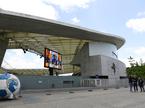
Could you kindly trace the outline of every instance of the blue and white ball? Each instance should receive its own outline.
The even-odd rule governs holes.
[[[16,97],[16,96],[19,92],[20,88],[20,82],[18,78],[14,75],[12,74],[6,73],[4,74],[0,74],[0,98],[7,98],[12,99]]]

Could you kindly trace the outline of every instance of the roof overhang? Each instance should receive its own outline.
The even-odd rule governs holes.
[[[95,41],[111,43],[115,45],[116,45],[117,49],[119,49],[124,43],[125,41],[126,40],[118,36],[104,33],[93,30],[92,30],[78,26],[73,25],[61,22],[43,18],[24,14],[7,11],[0,9],[0,34],[4,36],[9,39],[9,43],[8,48],[26,48],[31,49],[38,52],[38,53],[43,54],[44,47],[47,47],[53,50],[55,50],[63,54],[63,58],[64,68],[67,72],[71,72],[75,70],[78,71],[77,67],[70,66],[70,62],[71,62],[73,58],[86,42]]]
[[[43,18],[29,15],[23,14],[7,11],[0,9],[0,30],[4,32],[5,31],[11,31],[20,32],[33,33],[49,35],[57,36],[62,37],[73,38],[85,40],[95,41],[99,41],[111,43],[117,46],[118,49],[124,44],[125,40],[125,39],[119,36],[108,34],[104,33],[78,26],[65,23],[48,19]]]

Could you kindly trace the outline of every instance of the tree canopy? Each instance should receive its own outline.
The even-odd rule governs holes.
[[[145,64],[141,58],[139,62],[138,62],[134,60],[135,59],[130,56],[128,59],[131,67],[127,67],[126,72],[127,70],[127,74],[128,76],[133,75],[137,75],[135,76],[140,77],[145,78]]]

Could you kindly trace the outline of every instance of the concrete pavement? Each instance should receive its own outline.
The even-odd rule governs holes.
[[[18,98],[17,100],[10,100],[0,101],[0,108],[46,108],[44,107],[49,108],[145,108],[145,92],[141,93],[142,92],[131,93],[128,88],[122,88],[118,89],[110,89],[106,90],[100,89],[95,89],[92,91],[87,89],[85,90],[80,90],[68,92],[70,91],[60,91],[62,92],[56,91],[46,91],[32,92],[34,91],[29,92],[23,91],[22,94],[22,98]]]

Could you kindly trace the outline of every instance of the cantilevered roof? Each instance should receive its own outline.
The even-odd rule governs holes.
[[[78,26],[73,25],[48,19],[43,18],[24,14],[7,11],[0,9],[0,33],[1,37],[7,38],[9,39],[9,43],[8,48],[24,48],[33,50],[39,53],[39,54],[43,54],[44,47],[46,47],[59,52],[63,55],[64,71],[65,72],[73,72],[75,69],[74,67],[70,65],[70,61],[71,62],[73,58],[86,42],[95,41],[106,42],[114,44],[118,49],[124,44],[125,40],[122,38],[118,36],[104,33],[93,30],[92,30]],[[79,69],[77,68],[76,68],[77,71]]]
[[[82,47],[85,43],[85,42],[89,42],[86,40],[74,39],[62,37],[58,37],[47,35],[31,33],[16,32],[14,33],[5,33],[5,35],[8,39],[9,37],[9,43],[8,48],[11,49],[21,48],[22,49],[31,49],[29,50],[30,52],[37,51],[33,53],[35,53],[41,56],[41,53],[43,56],[44,48],[46,47],[56,51],[62,54],[63,68],[63,70],[59,73],[68,73],[73,72],[77,72],[80,70],[76,67],[74,67],[69,63],[71,62],[73,58]]]

